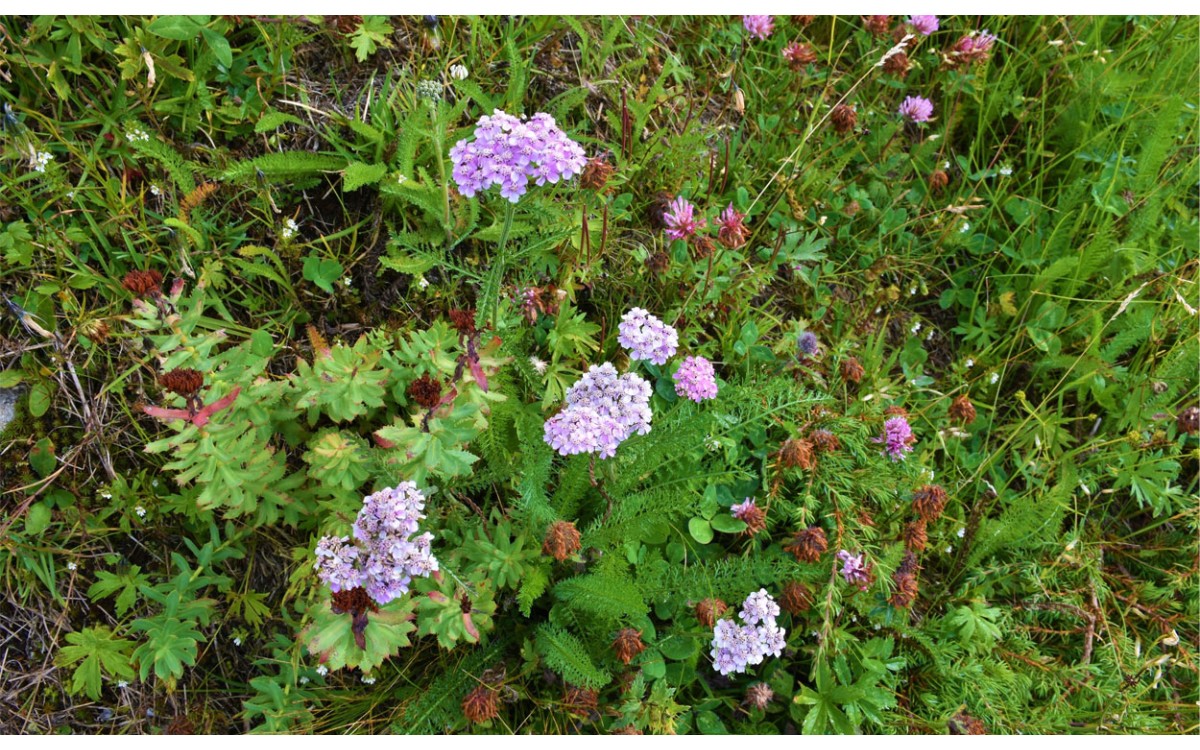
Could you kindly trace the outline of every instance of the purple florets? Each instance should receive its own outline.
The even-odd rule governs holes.
[[[933,114],[934,107],[931,101],[922,97],[911,97],[906,98],[898,110],[899,114],[914,123],[921,123],[929,121]]]
[[[817,336],[810,331],[804,331],[798,338],[797,344],[800,352],[808,356],[812,356],[816,354],[819,348],[819,342]]]
[[[700,402],[706,399],[715,398],[718,390],[713,366],[707,359],[700,357],[686,357],[674,375],[676,392],[679,396],[688,398],[696,402]]]
[[[570,178],[581,173],[588,159],[579,144],[567,137],[549,114],[537,113],[526,122],[496,109],[492,115],[482,117],[477,124],[474,141],[460,140],[450,151],[453,167],[453,177],[461,195],[471,197],[494,186],[500,186],[501,196],[515,203],[526,191],[529,180],[534,180],[538,185]]]
[[[657,365],[664,365],[668,358],[676,354],[678,343],[678,335],[676,330],[641,308],[633,308],[623,316],[622,321],[619,325],[618,342],[629,351],[632,359],[649,361]]]
[[[878,438],[873,438],[874,442],[885,443],[885,452],[893,461],[904,460],[906,454],[913,451],[911,444],[915,440],[910,426],[904,417],[899,416],[888,419],[885,423],[883,435]]]
[[[751,37],[761,40],[768,38],[773,31],[773,16],[767,15],[743,15],[743,24],[745,29]]]
[[[730,619],[719,620],[714,626],[711,655],[715,669],[723,675],[745,672],[748,666],[760,664],[767,655],[780,656],[786,644],[786,631],[776,625],[775,619],[781,610],[765,590],[761,589],[748,596],[743,605],[741,616],[747,624],[740,625]]]
[[[595,409],[585,406],[568,407],[545,422],[544,429],[544,440],[562,456],[584,453],[598,453],[601,458],[612,457],[623,437],[624,431],[621,425],[610,417],[599,414]]]
[[[395,488],[387,488],[366,497],[354,524],[354,543],[347,537],[323,537],[316,548],[318,575],[335,593],[362,586],[378,604],[383,605],[407,593],[413,577],[425,577],[438,570],[438,562],[431,552],[432,535],[427,533],[411,538],[418,528],[418,521],[423,518],[424,496],[413,482],[403,482]]]
[[[837,560],[843,563],[840,572],[846,582],[856,585],[862,590],[866,590],[870,584],[871,578],[869,569],[864,563],[865,552],[856,556],[845,550],[841,550],[837,555]]]
[[[927,37],[939,29],[939,23],[937,15],[915,15],[908,18],[908,23],[912,26],[914,30]]]
[[[677,197],[668,204],[668,209],[663,215],[663,220],[666,227],[664,231],[668,238],[675,240],[685,240],[693,236],[700,230],[707,226],[707,221],[703,217],[695,218],[695,207],[688,201],[682,197]]]
[[[566,408],[546,422],[544,426],[544,441],[561,454],[598,453],[601,458],[612,457],[620,443],[635,433],[643,435],[649,433],[652,413],[648,404],[653,390],[648,382],[633,372],[620,376],[611,363],[605,363],[591,368],[566,393]]]

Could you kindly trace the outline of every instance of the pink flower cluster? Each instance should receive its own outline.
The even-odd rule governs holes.
[[[745,502],[738,504],[731,505],[731,515],[738,520],[745,520],[747,515],[756,508],[756,500],[753,498],[746,498]],[[742,617],[745,617],[744,612]]]
[[[514,203],[526,192],[529,180],[534,180],[538,185],[570,178],[581,173],[588,159],[579,144],[567,137],[548,113],[537,113],[526,122],[496,109],[492,115],[482,117],[477,124],[473,141],[461,140],[449,151],[453,165],[453,177],[462,196],[471,197],[494,186],[500,186],[501,196]]]
[[[395,488],[387,488],[366,497],[353,526],[354,542],[347,537],[326,536],[319,541],[315,553],[318,561],[314,565],[320,579],[336,592],[363,587],[378,604],[383,605],[407,593],[413,577],[426,577],[439,569],[438,562],[431,552],[432,533],[416,535],[424,506],[425,497],[413,482],[403,482]]]
[[[939,29],[939,21],[937,15],[915,15],[908,18],[908,23],[917,32],[927,37]]]
[[[929,121],[933,115],[934,107],[931,101],[922,97],[916,97],[908,96],[904,101],[898,110],[899,114],[914,123],[920,123]]]
[[[696,219],[695,214],[695,207],[688,201],[682,197],[677,197],[668,205],[668,209],[662,217],[666,225],[665,233],[671,240],[685,240],[696,235],[699,230],[704,229],[707,225],[707,221],[702,217]]]
[[[620,443],[635,433],[644,435],[649,432],[652,415],[649,405],[652,389],[648,382],[633,372],[619,377],[611,362],[593,367],[566,392],[567,407],[544,424],[544,441],[563,456],[583,453],[597,453],[602,458],[612,457]]]
[[[781,610],[764,588],[746,597],[740,615],[745,624],[741,625],[729,619],[719,620],[714,627],[711,655],[714,668],[723,675],[745,672],[748,666],[761,664],[767,655],[780,657],[786,644],[786,631],[776,625],[776,618]]]
[[[681,397],[686,397],[698,403],[707,399],[715,398],[718,390],[713,366],[710,361],[702,357],[686,357],[674,375],[676,393]]]
[[[900,415],[887,420],[884,425],[884,431],[882,436],[878,438],[873,438],[874,442],[885,443],[885,452],[893,461],[904,460],[905,456],[913,450],[911,444],[915,439],[910,426],[906,419]]]
[[[968,62],[979,63],[985,61],[998,37],[991,34],[986,29],[981,32],[972,32],[958,40],[951,51],[952,56]]]
[[[641,308],[634,307],[624,315],[620,324],[618,340],[623,347],[630,351],[631,358],[638,360],[645,360],[661,366],[666,363],[667,359],[676,353],[678,345],[678,335],[676,330]]]
[[[742,18],[744,27],[751,37],[761,40],[767,39],[773,31],[773,16],[767,15],[743,15]]]
[[[864,563],[865,552],[856,556],[845,550],[841,550],[837,555],[837,560],[843,564],[840,572],[846,582],[858,586],[861,590],[865,590],[869,587],[871,579],[869,568]]]

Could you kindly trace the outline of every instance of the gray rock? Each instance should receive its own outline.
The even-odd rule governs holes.
[[[10,422],[14,419],[16,410],[16,404],[19,398],[21,392],[19,388],[0,388],[0,434],[2,436]]]

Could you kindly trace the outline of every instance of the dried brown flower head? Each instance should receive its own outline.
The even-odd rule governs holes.
[[[161,295],[162,275],[159,271],[151,269],[146,271],[135,270],[127,273],[122,281],[123,287],[134,295],[139,297],[148,295],[154,297]]]
[[[817,56],[815,52],[810,45],[805,43],[793,42],[786,47],[783,52],[783,56],[788,63],[791,70],[798,72],[802,71],[806,65],[816,62]]]
[[[485,685],[479,685],[466,695],[462,703],[462,710],[465,718],[472,723],[479,724],[492,720],[498,716],[498,703],[496,691]]]
[[[470,310],[451,309],[448,314],[452,327],[456,329],[462,336],[470,337],[476,333],[475,320],[475,312]]]
[[[948,721],[949,733],[953,735],[987,735],[986,728],[982,720],[968,715],[965,710],[961,710]]]
[[[711,236],[707,235],[698,235],[690,239],[689,245],[690,253],[693,259],[698,260],[705,259],[711,256],[715,249],[715,242]]]
[[[953,400],[949,410],[949,414],[951,418],[964,424],[969,424],[974,421],[977,415],[976,410],[966,394],[961,394]]]
[[[768,684],[760,682],[752,685],[747,688],[743,704],[761,710],[765,710],[774,697],[774,691]]]
[[[815,20],[816,16],[812,15],[796,15],[792,16],[792,20],[800,26],[805,27],[811,24]]]
[[[780,463],[787,468],[800,468],[806,470],[812,470],[816,465],[816,460],[813,454],[814,444],[811,440],[802,438],[801,439],[791,438],[784,442],[779,452]]]
[[[179,368],[159,375],[159,383],[168,391],[185,398],[189,398],[195,395],[203,387],[204,379],[202,373],[194,369]]]
[[[331,593],[331,609],[336,614],[359,614],[379,611],[378,606],[363,587],[355,587],[357,588]]]
[[[789,581],[783,587],[779,601],[780,607],[794,616],[798,616],[810,608],[813,600],[812,593],[804,584],[797,581]]]
[[[581,187],[599,191],[605,188],[609,179],[614,174],[615,169],[604,156],[594,157],[588,161],[581,175],[580,183]]]
[[[814,430],[810,435],[810,439],[818,452],[834,452],[840,449],[841,445],[838,437],[828,430],[822,429]]]
[[[1200,432],[1200,407],[1192,406],[1180,412],[1177,416],[1176,422],[1178,431],[1190,435],[1194,435]]]
[[[883,410],[886,417],[902,417],[906,419],[908,418],[909,414],[904,407],[897,405],[890,405]]]
[[[355,31],[362,23],[363,19],[362,15],[333,15],[324,17],[325,23],[340,34],[344,35],[348,35]]]
[[[796,534],[791,544],[784,547],[785,551],[792,553],[798,562],[816,562],[828,550],[828,543],[826,535],[823,529],[813,525],[801,531]]]
[[[853,129],[857,122],[857,111],[852,105],[840,104],[835,106],[830,114],[830,120],[837,132],[843,134]]]
[[[859,383],[865,373],[864,368],[855,357],[848,357],[840,362],[840,374],[843,380],[847,382]]]
[[[427,409],[435,408],[441,400],[442,386],[439,380],[428,374],[424,374],[412,382],[407,389],[408,395],[418,404]]]
[[[714,598],[706,598],[695,605],[695,614],[700,624],[707,628],[713,627],[718,619],[728,610],[728,606],[722,600]]]
[[[573,522],[563,521],[557,521],[548,528],[543,544],[543,553],[554,557],[557,561],[562,562],[568,559],[581,549],[581,536]]]
[[[646,263],[647,268],[652,272],[656,274],[661,274],[667,271],[670,266],[670,258],[666,252],[658,251],[653,253],[647,258]]]
[[[891,16],[887,15],[872,15],[862,17],[863,22],[866,29],[876,36],[880,36],[888,34],[891,24]]]
[[[765,530],[767,514],[765,510],[756,504],[749,506],[739,513],[734,514],[736,518],[746,523],[747,527],[742,533],[749,536],[753,536]]]
[[[948,173],[941,169],[936,169],[928,177],[929,190],[933,193],[938,193],[949,184],[949,177]]]
[[[911,68],[911,64],[907,55],[902,51],[888,57],[883,66],[883,70],[888,73],[894,74],[900,77],[905,77]]]
[[[943,513],[947,498],[947,493],[943,488],[937,485],[925,485],[914,491],[913,504],[914,510],[926,522],[934,521]]]
[[[919,592],[919,585],[915,574],[897,571],[893,578],[896,588],[889,601],[893,606],[901,609],[910,607],[915,600]]]
[[[924,551],[928,543],[927,530],[927,522],[923,519],[919,519],[907,524],[904,531],[904,541],[906,549],[916,552]]]
[[[631,628],[625,628],[620,630],[612,644],[612,648],[617,658],[627,666],[636,656],[647,648],[641,639],[641,631]]]
[[[588,716],[598,708],[598,691],[577,686],[567,686],[563,701],[565,707],[569,712],[581,716]]]

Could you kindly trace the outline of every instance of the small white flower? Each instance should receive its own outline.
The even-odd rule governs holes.
[[[949,160],[947,160],[943,162],[943,169],[949,169],[951,165]]]
[[[129,142],[132,143],[140,141],[149,141],[149,136],[145,131],[135,127],[126,133],[126,137]]]
[[[361,678],[361,682],[368,685],[372,685],[376,683],[376,678],[372,676],[363,675]]]
[[[1006,165],[1006,166],[999,168],[998,173],[1003,176],[1011,176],[1013,170],[1011,166]]]
[[[145,518],[147,512],[145,508],[139,505],[134,508],[136,515],[140,518]]]
[[[422,275],[417,278],[417,284],[419,288],[424,289],[428,288],[430,284],[428,280]]]
[[[965,528],[960,527],[957,531],[956,534],[959,538],[963,538],[965,535]]]
[[[959,229],[959,233],[966,233],[970,230],[970,226],[969,222],[964,221],[961,225]]]
[[[463,64],[454,64],[449,70],[450,77],[455,80],[465,80],[469,75],[469,71]]]
[[[990,383],[994,385],[999,381],[1000,377],[999,372],[993,372],[989,379]]]
[[[972,368],[976,362],[972,359],[974,358],[969,358],[965,361],[964,366],[968,369]]]
[[[234,647],[239,647],[242,645],[242,641],[240,637],[234,637],[232,642],[236,646]]]
[[[289,239],[295,235],[298,230],[298,226],[294,219],[289,218],[285,222],[284,229],[280,232],[283,239]]]
[[[918,289],[917,285],[913,284],[909,289],[908,292],[909,296],[911,296],[915,295]]]
[[[321,664],[316,667],[316,671],[318,675],[322,676],[326,676],[329,670],[326,665]]]
[[[947,554],[951,554],[953,550],[953,546],[947,546],[945,550],[946,555]]]
[[[352,286],[352,278],[349,276],[345,276],[342,280],[343,285],[348,288]]]
[[[539,374],[544,374],[547,368],[547,362],[536,357],[530,357],[529,361],[531,366]]]
[[[155,196],[160,196],[161,192],[160,187],[155,184],[151,184],[150,188],[150,192]]]
[[[881,629],[881,624],[877,623],[873,625],[873,629],[877,631]]]
[[[916,335],[922,327],[922,324],[918,321],[913,324],[910,330],[912,335]]]
[[[307,676],[300,676],[298,682],[303,685],[307,684],[311,681],[310,680]]]
[[[935,329],[929,329],[926,335],[925,340],[927,341],[931,340],[934,336],[935,332]]]
[[[106,491],[101,491],[100,495],[103,499],[108,500],[112,499],[112,495],[110,492]]]
[[[159,483],[157,479],[153,479],[151,482],[152,487],[153,487],[157,488]]]
[[[30,161],[30,165],[33,170],[40,173],[44,173],[49,162],[54,160],[54,156],[47,152],[36,152]]]
[[[67,569],[71,571],[76,571],[78,567],[76,563],[72,561],[67,563]]]
[[[396,179],[397,184],[402,185],[406,183],[408,178],[404,174],[398,173]]]

